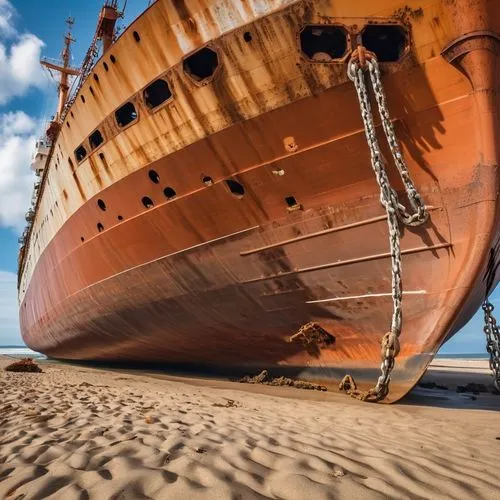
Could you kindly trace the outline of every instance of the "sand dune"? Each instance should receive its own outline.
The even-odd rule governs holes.
[[[385,406],[361,403],[336,394],[312,393],[295,389],[265,387],[261,394],[246,391],[244,385],[225,383],[224,388],[190,384],[159,378],[62,365],[45,365],[43,374],[0,373],[0,498],[25,499],[59,498],[64,499],[194,499],[198,498],[231,499],[275,498],[279,499],[388,498],[498,498],[498,464],[500,460],[500,413],[500,397],[480,395],[477,401],[489,397],[491,410],[438,408],[418,406],[419,402],[439,401],[446,397],[423,389],[406,404]],[[0,368],[8,363],[0,360]],[[477,402],[467,399],[469,405]]]

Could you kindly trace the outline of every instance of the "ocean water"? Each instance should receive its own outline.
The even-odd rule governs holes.
[[[489,355],[486,353],[472,353],[452,354],[440,353],[435,356],[438,359],[444,359],[442,358],[449,359],[489,359]]]
[[[29,357],[35,359],[46,359],[46,356],[40,353],[34,351],[25,346],[0,346],[0,355],[3,355],[18,358],[22,358]]]

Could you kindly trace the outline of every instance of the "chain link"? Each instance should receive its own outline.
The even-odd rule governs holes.
[[[389,233],[389,239],[391,255],[392,289],[393,310],[390,331],[384,335],[381,344],[381,373],[375,386],[366,392],[358,390],[352,377],[348,375],[341,381],[340,388],[352,396],[365,401],[379,401],[385,398],[389,392],[390,376],[395,364],[395,359],[399,352],[399,338],[402,327],[402,267],[399,222],[413,226],[421,225],[427,220],[428,216],[425,206],[412,180],[398,142],[387,106],[386,99],[376,58],[371,54],[366,60],[359,61],[357,57],[352,58],[348,66],[348,76],[353,82],[357,93],[363,124],[371,158],[371,163],[380,191],[380,201],[386,210]],[[382,153],[378,141],[367,88],[365,81],[365,69],[366,67],[377,104],[384,132],[396,166],[401,176],[413,214],[399,200],[396,192],[390,185]]]
[[[493,386],[500,392],[500,332],[495,318],[493,315],[494,306],[486,298],[482,306],[484,313],[485,325],[483,329],[486,336],[486,347],[490,356],[489,365],[490,363],[490,368],[493,374]]]

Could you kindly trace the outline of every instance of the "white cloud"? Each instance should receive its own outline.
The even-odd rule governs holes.
[[[22,111],[0,113],[0,226],[10,227],[20,232],[25,225],[24,215],[30,204],[34,178],[29,168],[34,147],[37,122]],[[7,104],[14,98],[25,95],[30,89],[46,87],[48,80],[39,63],[43,42],[33,34],[19,32],[15,27],[16,10],[10,0],[0,0],[0,106]]]
[[[0,0],[0,35],[7,36],[13,36],[16,32],[13,26],[14,9],[8,0]]]
[[[34,175],[29,167],[36,138],[37,122],[21,111],[0,114],[0,226],[10,227],[21,232],[25,225],[24,215],[30,204],[34,180]]]
[[[44,44],[39,38],[30,33],[20,34],[14,24],[15,9],[8,0],[0,0],[0,105],[6,104],[14,97],[22,96],[31,88],[41,88],[47,85],[48,80],[39,63],[42,48]]]
[[[0,270],[0,345],[18,345],[22,343],[19,331],[18,311],[17,292],[17,278],[15,273]]]
[[[32,118],[22,111],[18,111],[16,112],[11,112],[0,115],[0,133],[4,138],[22,134],[29,134],[35,131],[36,123]]]
[[[31,88],[46,88],[48,80],[39,63],[43,42],[34,35],[30,34],[26,34],[16,38],[16,40],[8,46],[6,43],[0,43],[0,105],[6,104],[14,97],[22,96]]]

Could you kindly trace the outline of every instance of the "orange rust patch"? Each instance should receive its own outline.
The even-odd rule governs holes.
[[[95,164],[93,157],[89,157],[89,163],[94,176],[99,186],[102,186],[103,185],[101,177],[99,173],[99,170]]]
[[[77,186],[79,192],[83,200],[87,199],[86,198],[79,179],[76,173],[77,172],[73,172],[73,177]]]

